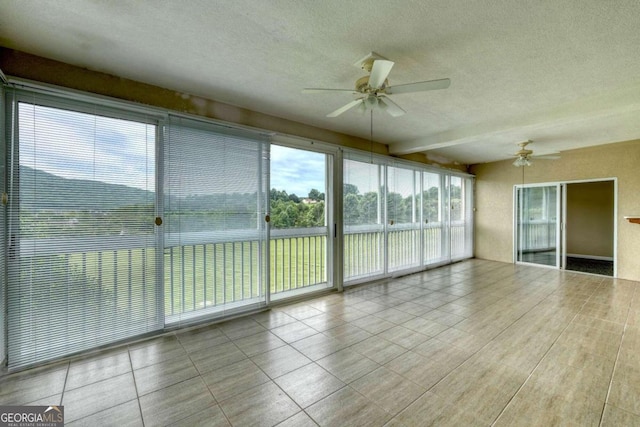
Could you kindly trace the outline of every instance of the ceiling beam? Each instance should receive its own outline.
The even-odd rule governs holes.
[[[481,139],[485,140],[494,137],[500,139],[505,135],[522,135],[515,138],[524,140],[532,138],[532,133],[542,128],[549,127],[554,127],[619,115],[627,114],[631,111],[640,111],[640,84],[622,87],[618,90],[609,92],[603,95],[582,98],[536,114],[515,118],[499,123],[484,123],[469,127],[452,130],[407,141],[403,141],[389,144],[389,153],[396,155],[400,155],[434,150],[464,144],[472,143]]]

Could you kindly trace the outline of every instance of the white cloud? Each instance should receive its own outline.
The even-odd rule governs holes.
[[[39,169],[65,178],[95,180],[145,189],[153,191],[155,187],[155,127],[147,124],[86,114],[46,107],[21,104],[19,112],[20,116],[20,164]]]
[[[150,190],[155,190],[155,126],[143,123],[29,104],[20,104],[20,163],[24,165],[66,178],[93,180]],[[258,178],[257,173],[252,173],[257,166],[257,159],[237,157],[238,140],[230,141],[235,149],[226,153],[224,141],[213,142],[208,135],[194,131],[179,136],[198,143],[173,148],[174,160],[178,162],[181,175],[180,179],[190,193],[245,192],[255,190]],[[326,192],[326,155],[299,149],[272,145],[270,155],[270,187],[303,197],[312,189]],[[207,176],[215,179],[215,186]]]
[[[326,155],[319,153],[275,145],[271,145],[271,164],[270,187],[280,190],[284,190],[289,194],[295,194],[301,197],[306,197],[311,189],[316,189],[321,192],[325,192],[326,182]]]

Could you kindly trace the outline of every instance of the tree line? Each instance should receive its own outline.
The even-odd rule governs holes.
[[[49,192],[39,193],[32,198],[39,203],[27,202],[22,197],[20,212],[21,232],[23,236],[115,235],[144,234],[153,233],[155,212],[154,193],[141,191],[133,197],[121,197],[122,187],[105,185],[105,192],[83,191],[81,185],[72,192],[74,201],[81,193],[84,206],[74,203],[66,209],[59,203],[48,203],[41,197]],[[164,202],[164,226],[166,232],[200,232],[221,230],[257,228],[260,218],[256,210],[258,200],[257,193],[207,194],[206,195],[166,196]],[[277,229],[325,226],[325,194],[317,189],[311,189],[305,198],[273,187],[269,193],[271,227]],[[439,187],[431,187],[423,192],[422,197],[404,196],[397,192],[387,192],[386,197],[387,219],[396,223],[408,223],[420,217],[420,203],[422,203],[423,219],[429,222],[438,222],[441,216],[441,196]],[[385,193],[385,189],[362,193],[354,184],[343,184],[343,203],[344,221],[345,225],[374,224],[381,220],[382,206],[379,195]],[[461,187],[451,186],[451,200],[452,214],[461,206]],[[104,195],[110,196],[105,204]]]

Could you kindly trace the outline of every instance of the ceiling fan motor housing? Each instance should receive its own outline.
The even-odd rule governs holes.
[[[359,78],[355,84],[355,91],[350,89],[333,89],[311,88],[304,89],[302,93],[329,92],[350,92],[356,96],[354,100],[328,114],[327,117],[335,117],[357,106],[362,110],[374,108],[380,108],[393,117],[398,117],[407,113],[387,96],[390,95],[448,88],[450,84],[450,79],[443,79],[410,83],[391,87],[387,78],[395,63],[373,52],[364,57],[355,64],[370,74]]]
[[[356,91],[362,93],[384,93],[384,89],[388,86],[388,79],[386,79],[382,86],[378,90],[373,91],[369,84],[369,76],[363,76],[356,81],[355,88]]]

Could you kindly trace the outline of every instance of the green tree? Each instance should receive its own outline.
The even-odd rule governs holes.
[[[345,194],[343,204],[343,219],[346,225],[355,225],[361,223],[361,199],[358,195],[353,193],[348,193],[350,194]]]
[[[379,208],[378,193],[376,192],[367,192],[361,197],[360,204],[360,224],[374,224],[378,222],[378,218],[379,216],[378,212]]]
[[[423,192],[423,197],[422,201],[423,205],[423,211],[424,219],[430,223],[439,221],[440,215],[439,211],[440,207],[440,198],[439,189],[436,187],[432,187],[427,190]]]
[[[324,193],[322,193],[318,190],[317,189],[313,189],[309,191],[308,197],[310,200],[319,201],[324,201],[325,197]]]
[[[343,195],[345,196],[349,194],[359,195],[359,190],[357,186],[352,184],[345,183],[343,186]]]

